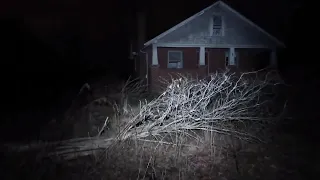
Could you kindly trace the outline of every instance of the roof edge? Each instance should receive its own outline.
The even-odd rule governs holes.
[[[157,40],[172,32],[186,24],[197,17],[201,15],[206,11],[215,6],[219,4],[221,2],[220,0],[216,2],[209,6],[197,13],[193,15],[181,22],[164,32],[152,39],[146,42],[144,45],[147,46],[153,43]]]
[[[270,34],[262,28],[240,13],[227,4],[220,0],[216,2],[197,13],[193,15],[181,22],[164,32],[160,34],[154,38],[144,43],[144,46],[148,46],[156,42],[161,38],[172,32],[186,24],[199,16],[200,16],[208,10],[215,6],[219,5],[219,4],[223,6],[230,11],[235,14],[240,18],[248,23],[270,38],[272,40],[279,46],[283,48],[287,47],[285,45],[285,44],[274,36]]]

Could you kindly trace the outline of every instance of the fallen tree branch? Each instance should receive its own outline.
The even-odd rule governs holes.
[[[11,150],[22,152],[22,151],[48,149],[48,157],[61,157],[64,159],[70,159],[80,156],[91,154],[95,151],[102,149],[108,149],[122,141],[129,140],[145,140],[150,137],[163,137],[169,134],[175,135],[177,137],[182,135],[191,137],[190,132],[199,130],[204,131],[230,135],[237,138],[249,141],[258,141],[263,142],[263,137],[259,135],[265,127],[273,123],[279,113],[269,111],[268,107],[274,94],[272,89],[279,81],[268,73],[263,76],[258,77],[257,72],[244,73],[240,77],[228,72],[216,73],[205,79],[193,79],[180,74],[177,79],[171,79],[167,87],[161,95],[149,102],[145,101],[141,101],[137,111],[126,111],[126,116],[131,117],[120,128],[119,134],[114,138],[110,138],[104,139],[101,134],[107,123],[107,118],[97,138],[86,138],[74,139],[52,143],[39,143],[26,146],[12,145],[7,146]],[[246,74],[251,76],[245,78]]]

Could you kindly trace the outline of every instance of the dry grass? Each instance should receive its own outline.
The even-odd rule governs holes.
[[[272,76],[270,72],[261,78],[254,76],[257,72],[248,73],[238,77],[228,72],[217,73],[206,79],[201,80],[188,78],[182,75],[178,78],[168,82],[166,90],[159,96],[150,101],[140,101],[139,106],[131,106],[128,101],[130,93],[140,95],[141,85],[129,86],[138,83],[127,82],[121,92],[120,105],[113,105],[117,113],[103,122],[95,137],[66,140],[55,144],[51,143],[54,148],[46,151],[46,156],[52,161],[59,163],[69,164],[65,169],[69,168],[71,162],[84,161],[91,166],[80,170],[81,175],[75,176],[79,179],[200,179],[230,179],[242,177],[258,179],[253,166],[244,166],[241,162],[240,154],[247,153],[254,156],[261,155],[262,144],[268,142],[271,136],[269,132],[271,125],[276,124],[282,111],[270,111],[269,107],[274,93],[272,87],[276,86],[279,81]],[[27,147],[24,149],[41,149],[44,145],[37,143],[33,148]],[[17,149],[21,152],[22,148],[18,145]],[[75,164],[70,167],[79,167]]]

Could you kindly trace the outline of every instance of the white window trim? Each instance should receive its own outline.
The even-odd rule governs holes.
[[[209,25],[210,29],[210,36],[219,37],[224,36],[225,34],[225,19],[223,15],[219,13],[213,13],[211,16]],[[214,26],[213,20],[213,16],[221,16],[222,23],[221,28],[221,35],[214,35],[213,32],[213,24]]]
[[[179,50],[169,50],[167,54],[167,68],[172,69],[182,69],[183,67],[183,51]],[[169,55],[171,52],[178,53],[180,53],[181,61],[181,67],[174,68],[170,67],[169,66],[170,61],[169,56]]]
[[[238,67],[239,63],[239,52],[235,52],[235,64],[234,65],[230,65],[230,62],[229,64],[230,60],[229,61],[227,66],[226,63],[226,62],[224,62],[224,63],[226,67],[230,66],[234,66]],[[224,61],[227,61],[226,60],[227,56],[229,59],[229,54],[230,52],[229,51],[225,51],[225,55],[224,58],[225,56]]]

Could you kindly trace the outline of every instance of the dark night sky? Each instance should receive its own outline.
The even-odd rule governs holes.
[[[145,11],[147,16],[147,40],[161,33],[195,13],[212,4],[215,1],[209,0],[190,1],[176,0],[154,0],[150,1],[134,0],[107,1],[97,0],[93,1],[73,0],[52,0],[42,1],[38,0],[24,1],[15,0],[13,1],[1,2],[0,10],[2,19],[15,19],[18,23],[20,27],[20,31],[26,31],[43,43],[47,44],[50,48],[54,49],[59,53],[68,46],[66,42],[72,43],[76,43],[78,47],[74,51],[79,51],[85,54],[80,56],[90,56],[85,59],[91,63],[102,61],[112,52],[117,51],[124,51],[124,48],[128,48],[128,37],[135,32],[135,28],[129,20],[133,20],[135,11]],[[288,0],[270,0],[266,1],[258,0],[227,0],[226,2],[252,20],[274,35],[285,41],[288,24],[295,8],[298,3],[294,3]],[[3,26],[11,31],[10,28],[2,23]],[[18,41],[17,44],[22,44]],[[82,51],[81,48],[87,51]]]
[[[163,32],[178,23],[215,2],[211,0],[188,1],[178,0],[151,0],[153,1],[133,0],[104,1],[100,0],[91,1],[77,0],[49,0],[45,1],[37,0],[24,1],[20,0],[14,0],[12,1],[2,1],[0,5],[0,10],[1,28],[5,32],[1,34],[2,44],[6,44],[2,54],[2,63],[6,64],[6,70],[12,69],[16,72],[28,71],[29,72],[43,72],[79,73],[95,68],[117,69],[118,73],[127,71],[122,65],[126,61],[128,56],[129,38],[136,34],[135,19],[135,11],[146,11],[147,19],[146,35],[148,40]],[[230,5],[269,32],[285,42],[288,46],[293,14],[301,3],[290,0],[224,0]]]
[[[294,12],[295,8],[301,3],[287,0],[270,0],[266,1],[258,0],[225,0],[225,2],[257,24],[268,31],[281,39],[285,39],[285,32],[287,29],[290,18]],[[173,1],[168,0],[164,0],[160,3],[156,3],[156,1],[152,1],[149,6],[149,23],[154,25],[149,26],[149,30],[148,37],[151,38],[158,34],[159,34],[176,24],[196,13],[215,2],[211,0],[189,1],[183,1],[179,0]],[[166,5],[170,3],[170,6]],[[167,21],[163,21],[164,18]],[[183,8],[180,6],[183,5]]]
[[[126,33],[130,33],[130,27],[128,28],[128,18],[133,15],[134,11],[143,10],[147,11],[148,20],[147,37],[149,39],[162,32],[213,3],[214,1],[210,0],[188,1],[178,0],[144,1],[140,0],[130,1],[123,0],[117,1],[106,1],[56,0],[39,1],[34,0],[28,1],[16,1],[1,2],[1,10],[2,17],[16,17],[23,18],[24,23],[30,28],[30,31],[40,38],[46,41],[67,29],[74,32],[76,31],[90,40],[97,42],[105,42],[116,37],[120,40],[112,40],[113,43],[126,41]],[[226,2],[246,16],[258,24],[272,33],[283,38],[284,32],[295,7],[298,4],[288,0],[270,0],[266,1],[258,0],[227,0]]]
[[[87,1],[81,0],[30,0],[26,1],[18,0],[0,1],[0,16],[2,33],[0,35],[2,45],[1,62],[1,82],[6,85],[3,102],[13,102],[24,108],[32,101],[40,106],[46,101],[53,103],[61,103],[62,99],[68,102],[68,95],[77,93],[80,87],[92,76],[90,72],[99,75],[108,73],[116,76],[120,74],[125,75],[131,65],[124,66],[128,56],[129,38],[134,35],[136,30],[134,17],[136,11],[145,11],[147,16],[147,41],[215,2],[208,0],[189,1],[181,0],[151,0],[147,1],[133,0],[104,1],[100,0]],[[301,3],[290,0],[229,0],[225,1],[238,11],[286,43],[288,47],[291,46],[292,24],[295,12]],[[295,41],[302,40],[302,37],[294,37]],[[74,90],[66,90],[70,85]],[[45,89],[55,89],[49,92]],[[34,100],[37,96],[40,100]],[[42,94],[48,93],[46,97]]]

